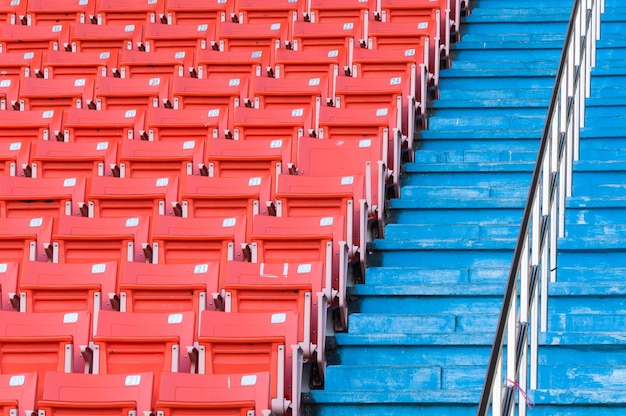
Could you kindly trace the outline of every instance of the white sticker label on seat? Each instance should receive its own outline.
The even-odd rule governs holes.
[[[175,57],[176,59],[180,59],[185,58],[186,54],[184,51],[178,51],[180,52],[176,52]]]
[[[167,178],[158,178],[156,181],[156,186],[159,187],[167,186],[169,182],[169,179]]]
[[[141,376],[139,375],[130,375],[125,378],[125,385],[128,386],[135,386],[140,384],[141,380]]]
[[[388,109],[386,108],[381,108],[376,110],[376,116],[386,116],[388,113]]]
[[[148,0],[148,4],[151,5],[156,4],[157,2],[157,0]]]
[[[185,141],[183,144],[183,149],[185,150],[194,149],[195,147],[195,142],[193,141]]]
[[[341,185],[352,185],[354,182],[354,177],[352,176],[341,177]]]
[[[17,143],[11,143],[9,147],[9,150],[12,151],[16,151],[21,149],[21,143],[19,142],[15,142]]]
[[[9,386],[20,386],[24,384],[25,382],[25,376],[23,375],[13,375],[15,376],[11,376],[9,380]]]
[[[101,52],[99,56],[101,60],[102,59],[109,59],[110,57],[110,52],[106,51],[108,52]]]
[[[85,86],[86,80],[84,79],[76,79],[74,83],[75,88],[76,87],[80,87]]]
[[[359,141],[359,146],[360,148],[371,147],[371,139],[364,139]]]
[[[79,0],[79,5],[82,6],[86,5],[88,4],[88,0]]]
[[[132,118],[136,116],[136,110],[127,110],[125,113],[125,118]]]
[[[253,53],[252,51],[251,57],[254,58],[258,58],[262,56],[262,52],[260,51],[254,51]]]
[[[54,115],[54,111],[52,110],[48,110],[43,112],[42,117],[44,119],[48,119],[53,117]]]
[[[249,179],[248,186],[257,186],[261,185],[261,178],[259,177],[254,177]]]
[[[66,313],[63,318],[63,323],[74,323],[78,321],[78,313],[74,313]]]
[[[20,5],[20,0],[12,0],[10,4],[12,6],[16,6]]]
[[[4,80],[0,81],[0,87],[1,87],[5,88],[10,86],[11,84],[11,80]]]
[[[279,140],[272,140],[270,144],[270,148],[282,148],[282,140],[278,139]]]
[[[281,26],[281,24],[279,23],[275,23],[270,26],[270,30],[275,31],[275,30],[279,30]]]
[[[95,264],[93,265],[92,266],[92,274],[97,274],[104,273],[106,270],[106,264]]]
[[[407,56],[414,56],[416,51],[414,50],[416,49],[408,49],[407,51],[406,49],[404,55]]]
[[[139,222],[139,218],[135,217],[136,218],[128,218],[125,223],[125,226],[128,227],[133,227],[138,226]]]
[[[213,109],[208,111],[208,117],[215,117],[219,116],[220,112],[220,110],[218,109]]]
[[[227,218],[223,220],[223,222],[222,226],[225,227],[232,227],[236,225],[236,219],[234,218]]]
[[[390,79],[390,85],[399,85],[401,82],[401,77],[395,77]]]
[[[418,23],[418,29],[424,29],[428,28],[428,22],[422,22]]]
[[[125,28],[125,32],[133,32],[135,29],[135,25],[133,24],[129,24],[131,25],[126,25]]]
[[[65,187],[72,187],[76,185],[76,178],[67,178],[69,179],[65,179],[63,185]]]
[[[177,314],[170,314],[168,317],[168,324],[178,324],[182,323],[183,319],[183,314],[179,313]]]
[[[0,266],[0,273],[5,273],[7,270],[7,264],[5,263],[1,263]]]
[[[23,57],[25,60],[29,60],[33,59],[34,55],[34,52],[26,52]]]
[[[240,84],[240,79],[238,78],[233,79],[229,80],[229,86],[233,87],[234,86],[239,86]]]
[[[208,264],[199,264],[194,266],[194,274],[199,274],[206,273],[208,270]]]
[[[286,320],[286,314],[284,313],[275,313],[277,314],[272,314],[271,319],[271,323],[273,324],[280,323],[284,323]]]
[[[160,85],[160,78],[151,78],[149,81],[149,86],[156,86]]]
[[[327,56],[330,57],[337,57],[338,55],[338,50],[332,50],[328,52]]]
[[[32,228],[41,226],[43,222],[43,219],[41,218],[34,218],[30,220],[29,225]]]
[[[352,30],[354,26],[354,24],[352,23],[345,23],[343,26],[343,30]]]
[[[299,117],[303,115],[303,109],[294,109],[292,112],[292,117]]]
[[[309,80],[309,86],[316,86],[320,85],[320,78],[313,78]]]
[[[320,226],[329,226],[333,224],[333,218],[331,217],[325,217],[320,219]]]
[[[297,268],[297,273],[310,273],[312,268],[312,265],[310,264],[299,264]]]
[[[198,32],[207,31],[208,27],[208,25],[206,24],[200,24],[199,26],[198,24],[197,30]]]
[[[56,25],[52,27],[52,32],[55,33],[61,32],[62,28],[62,25]]]
[[[108,142],[101,142],[96,144],[96,150],[107,150],[108,148]]]
[[[243,375],[241,379],[241,386],[249,386],[256,385],[257,376],[255,375]]]

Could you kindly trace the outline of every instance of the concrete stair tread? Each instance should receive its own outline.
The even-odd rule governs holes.
[[[477,197],[473,198],[453,195],[447,198],[443,194],[441,199],[433,200],[425,200],[417,198],[411,198],[407,197],[392,199],[390,205],[392,209],[440,209],[444,208],[455,209],[474,209],[497,208],[524,208],[527,199],[520,197],[516,198],[510,197]]]
[[[461,163],[510,162],[519,162],[530,161],[534,162],[536,158],[536,152],[528,150],[492,151],[485,150],[481,151],[473,150],[451,150],[447,151],[429,150],[419,149],[414,155],[414,163]]]
[[[528,393],[535,405],[547,404],[554,405],[574,405],[578,406],[597,405],[609,406],[613,404],[623,405],[626,401],[626,390],[620,387],[610,388],[605,387],[599,388],[578,388],[556,389],[550,389],[546,388],[542,389],[530,390]],[[607,412],[610,410],[605,408]]]
[[[409,286],[426,287],[430,285],[437,287],[442,286],[453,290],[456,285],[462,285],[476,282],[485,287],[484,283],[490,281],[500,281],[508,275],[509,268],[480,268],[476,269],[464,268],[436,268],[412,267],[408,266],[406,267],[370,267],[367,271],[367,279],[366,284],[355,286],[355,290],[367,290],[368,286],[392,287],[397,286]]]
[[[526,107],[533,108],[535,107],[543,109],[549,104],[549,98],[539,99],[526,98],[522,99],[516,98],[499,98],[483,99],[470,98],[462,100],[438,100],[433,104],[433,108],[438,109],[444,109],[487,108],[495,107],[504,108],[521,108]]]
[[[403,239],[395,240],[390,239],[384,240],[376,240],[370,248],[376,250],[398,250],[402,251],[407,250],[425,250],[464,251],[483,250],[487,251],[496,250],[513,250],[516,242],[516,238],[477,238],[473,239],[451,239],[429,240],[417,240],[419,239],[407,240]]]
[[[532,172],[536,163],[533,159],[529,161],[496,161],[474,162],[431,163],[417,162],[408,163],[404,165],[404,172],[409,173],[448,172],[446,173],[464,172],[462,173],[471,172]]]
[[[352,403],[374,404],[389,403],[394,404],[405,403],[409,404],[424,403],[441,403],[445,405],[453,403],[461,403],[472,404],[474,408],[473,412],[475,415],[475,404],[479,400],[481,389],[475,387],[474,389],[442,390],[424,390],[402,391],[368,392],[341,392],[318,390],[313,390],[304,397],[305,403],[308,399],[313,402]]]
[[[401,285],[393,284],[386,285],[382,284],[378,285],[371,284],[359,285],[350,291],[350,294],[358,296],[374,295],[397,296],[495,296],[503,296],[505,288],[506,280],[504,280],[498,284],[494,283],[490,285],[486,284],[465,284],[461,283],[447,284],[442,282],[439,286],[432,284],[426,284],[422,285],[414,284],[409,284]]]
[[[486,129],[483,125],[483,129],[473,129],[463,128],[451,130],[450,129],[428,130],[419,131],[422,139],[439,139],[450,140],[450,138],[461,139],[480,139],[493,141],[495,142],[502,139],[536,139],[539,143],[543,128],[513,128],[501,129],[503,128]],[[626,133],[622,131],[622,135],[608,136],[597,136],[600,137],[626,137]]]

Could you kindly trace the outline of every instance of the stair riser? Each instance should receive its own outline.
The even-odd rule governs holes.
[[[504,187],[521,187],[530,185],[531,177],[531,171],[525,172],[459,172],[451,171],[449,172],[437,172],[413,174],[403,179],[402,186],[456,186],[460,187],[477,186]]]
[[[387,250],[383,253],[379,252],[375,253],[368,257],[368,264],[372,266],[385,267],[412,266],[429,267],[435,269],[444,266],[448,268],[455,268],[459,267],[474,268],[487,267],[485,268],[502,267],[510,267],[513,251],[513,246],[510,250],[488,251],[490,252],[471,250]]]
[[[390,404],[370,403],[368,404],[336,404],[310,405],[304,416],[353,416],[357,415],[362,416],[400,416],[426,414],[432,414],[440,416],[475,416],[476,412],[476,404],[461,405],[439,404],[420,404],[416,403],[408,404]]]
[[[467,209],[449,210],[435,209],[431,210],[425,209],[418,209],[409,210],[407,209],[392,211],[391,221],[400,224],[436,224],[467,223],[490,224],[517,224],[521,222],[523,211],[522,209],[504,209]]]

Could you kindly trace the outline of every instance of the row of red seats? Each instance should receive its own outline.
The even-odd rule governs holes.
[[[87,311],[38,313],[0,312],[0,359],[4,374],[14,374],[36,372],[38,376],[37,398],[42,400],[44,392],[45,372],[78,373],[103,375],[150,372],[155,375],[150,406],[154,408],[160,388],[161,375],[167,373],[212,374],[232,374],[268,372],[271,378],[269,392],[272,410],[277,414],[285,414],[291,405],[295,408],[299,407],[300,385],[293,380],[301,380],[304,353],[299,338],[299,317],[297,311],[246,313],[204,311],[197,318],[195,312],[159,313],[126,313],[102,310],[94,317]]]
[[[160,387],[157,394],[153,399],[155,376],[151,373],[93,375],[70,373],[47,372],[40,375],[36,373],[4,374],[0,375],[0,412],[4,415],[21,415],[32,416],[36,414],[48,416],[68,412],[86,415],[135,414],[140,415],[155,414],[170,416],[184,412],[200,412],[204,414],[271,415],[270,391],[271,375],[267,372],[260,373],[203,375],[163,372],[156,381]],[[37,384],[43,378],[43,390],[40,401],[37,398]]]

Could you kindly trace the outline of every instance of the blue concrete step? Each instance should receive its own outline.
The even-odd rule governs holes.
[[[458,150],[447,151],[427,150],[421,150],[415,153],[414,163],[450,163],[505,162],[534,162],[536,158],[536,152],[532,151],[513,150],[497,152],[498,151]]]

